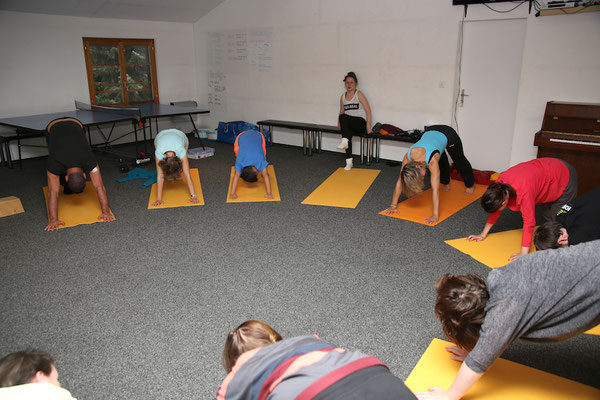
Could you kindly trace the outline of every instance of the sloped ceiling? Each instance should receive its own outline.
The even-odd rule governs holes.
[[[184,22],[192,23],[197,21],[225,0],[0,0],[0,10],[57,15],[103,18],[128,19],[153,21]]]

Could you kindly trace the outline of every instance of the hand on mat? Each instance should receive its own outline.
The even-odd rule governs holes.
[[[49,222],[45,229],[43,230],[48,231],[58,230],[59,226],[65,225],[65,222],[60,220],[56,220],[56,221]]]
[[[231,194],[230,195],[230,199],[234,200],[238,198],[239,196],[237,194],[233,193]]]
[[[153,205],[151,206],[156,207],[164,204],[165,203],[161,200],[157,200],[151,204]]]
[[[433,387],[428,389],[428,391],[424,392],[416,392],[414,393],[417,398],[421,400],[428,399],[426,400],[433,399],[437,399],[444,400],[448,398],[445,390],[439,387]]]
[[[398,209],[394,206],[391,206],[382,212],[385,214],[390,215],[397,213],[399,213]]]
[[[485,236],[481,235],[469,235],[467,239],[467,240],[472,241],[474,241],[479,242],[484,240],[485,238]]]
[[[97,219],[102,221],[105,222],[110,222],[115,220],[115,217],[109,212],[107,213],[103,212],[103,213],[99,215]]]
[[[275,197],[271,194],[266,194],[264,197],[268,199],[272,199]]]
[[[508,260],[510,261],[508,262],[516,260],[518,258],[524,254],[519,253],[515,253],[510,256]]]
[[[192,197],[189,199],[189,203],[195,204],[199,204],[200,202],[200,200],[196,197]]]
[[[460,361],[460,362],[464,361],[464,360],[469,353],[469,352],[457,346],[448,346],[444,349],[455,356],[453,356],[449,357],[453,360]]]
[[[430,217],[424,219],[424,222],[428,224],[436,224],[438,222],[439,218],[434,216],[430,216]]]

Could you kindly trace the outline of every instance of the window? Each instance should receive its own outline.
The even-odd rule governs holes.
[[[140,103],[159,102],[158,89],[157,85],[155,56],[153,39],[83,38],[83,42],[91,104],[99,105],[127,105]]]

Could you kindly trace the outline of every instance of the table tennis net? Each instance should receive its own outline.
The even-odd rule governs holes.
[[[77,110],[84,110],[98,112],[104,112],[118,114],[122,115],[129,116],[138,120],[141,120],[141,109],[136,107],[131,107],[113,106],[115,107],[107,106],[101,106],[84,103],[80,101],[75,100],[75,106]]]

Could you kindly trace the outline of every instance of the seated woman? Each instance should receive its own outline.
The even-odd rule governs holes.
[[[448,125],[435,125],[427,128],[419,141],[410,147],[402,162],[400,175],[394,190],[392,202],[389,208],[383,212],[387,214],[393,214],[398,212],[397,205],[403,191],[409,198],[422,192],[424,184],[424,178],[427,168],[429,168],[433,203],[432,216],[425,219],[426,224],[436,224],[439,219],[439,194],[440,182],[444,186],[444,190],[449,190],[450,178],[450,168],[446,151],[450,154],[455,166],[463,177],[466,188],[464,193],[473,194],[475,181],[472,168],[463,151],[462,143],[456,131]]]
[[[195,204],[199,203],[193,182],[190,175],[189,162],[187,155],[188,143],[188,139],[184,133],[176,129],[168,129],[160,132],[155,139],[155,157],[157,173],[157,199],[151,206],[158,206],[164,204],[162,198],[164,179],[172,180],[175,179],[180,179],[181,172],[183,171],[190,194],[190,203]]]
[[[237,399],[335,399],[416,399],[400,379],[391,374],[387,367],[375,357],[371,357],[357,351],[344,350],[319,339],[316,335],[312,335],[283,339],[280,334],[264,322],[253,320],[245,322],[228,334],[223,354],[223,364],[228,374],[218,390],[217,399],[222,400]]]
[[[491,184],[482,197],[481,202],[483,209],[490,214],[482,232],[478,235],[470,235],[467,240],[474,241],[481,241],[486,238],[490,230],[497,221],[502,211],[507,207],[512,210],[521,212],[523,220],[522,247],[520,253],[512,254],[509,258],[509,262],[528,253],[531,245],[533,231],[536,224],[535,213],[535,204],[543,203],[543,218],[547,221],[554,221],[560,207],[575,198],[577,194],[578,176],[573,166],[561,160],[553,158],[541,158],[518,164],[501,173],[495,183]]]
[[[372,133],[371,118],[371,109],[368,101],[362,92],[357,89],[358,80],[354,72],[348,72],[344,79],[346,91],[340,98],[340,109],[338,119],[338,127],[341,131],[342,139],[337,148],[346,152],[346,163],[345,170],[350,170],[353,166],[352,139],[354,135],[362,135],[365,133]]]

